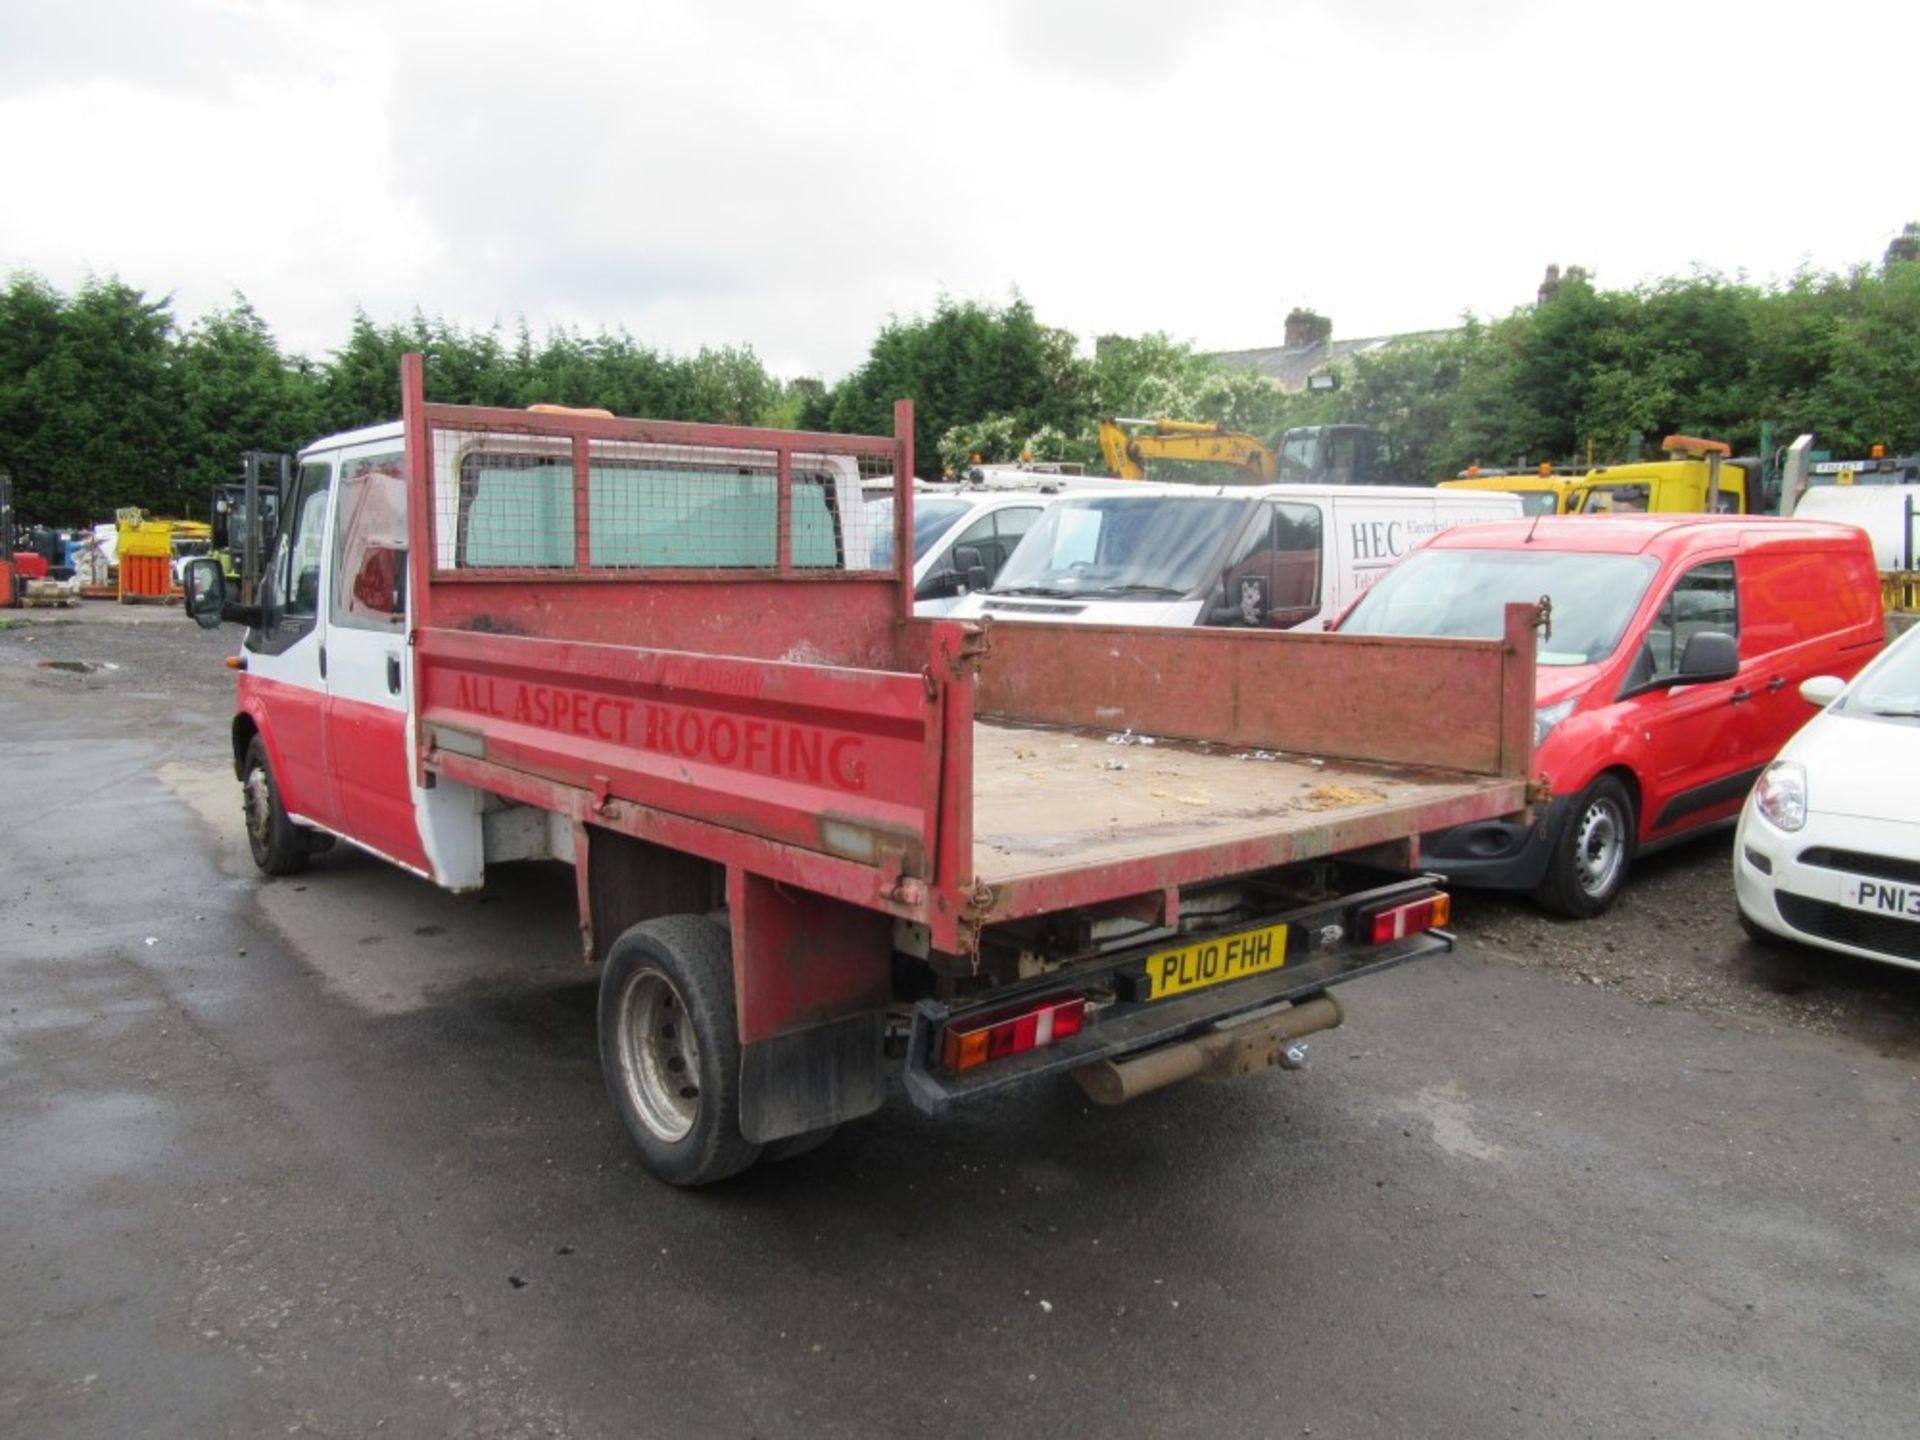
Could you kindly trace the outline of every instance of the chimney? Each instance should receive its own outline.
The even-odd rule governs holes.
[[[1285,323],[1285,349],[1301,349],[1320,344],[1330,339],[1332,328],[1331,320],[1308,309],[1296,307],[1287,315]]]

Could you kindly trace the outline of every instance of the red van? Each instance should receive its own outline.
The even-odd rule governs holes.
[[[1733,822],[1755,777],[1807,717],[1798,683],[1817,674],[1850,677],[1885,645],[1876,561],[1867,535],[1855,527],[1810,521],[1702,515],[1560,516],[1457,528],[1437,536],[1383,577],[1337,624],[1344,633],[1479,637],[1499,634],[1504,603],[1549,598],[1551,627],[1539,644],[1534,767],[1553,795],[1530,827],[1511,820],[1474,822],[1423,837],[1424,863],[1456,883],[1531,891],[1546,908],[1575,917],[1597,914],[1616,897],[1635,854]]]

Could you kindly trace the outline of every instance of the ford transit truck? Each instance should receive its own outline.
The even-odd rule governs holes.
[[[881,1106],[891,1084],[931,1114],[1066,1071],[1098,1102],[1120,1103],[1180,1079],[1288,1066],[1302,1036],[1341,1022],[1336,986],[1449,948],[1447,895],[1419,865],[1419,834],[1529,810],[1536,609],[1515,605],[1499,638],[1469,640],[958,622],[913,617],[913,487],[896,489],[886,546],[870,531],[861,483],[913,475],[911,405],[901,402],[892,437],[856,437],[426,403],[419,357],[402,362],[403,420],[319,441],[297,458],[279,537],[254,603],[230,598],[217,560],[191,566],[188,610],[201,624],[245,623],[231,746],[253,858],[269,876],[295,871],[337,837],[454,891],[479,887],[494,863],[556,858],[574,867],[581,954],[600,969],[598,1030],[606,1087],[648,1170],[670,1183],[698,1186],[802,1149]]]

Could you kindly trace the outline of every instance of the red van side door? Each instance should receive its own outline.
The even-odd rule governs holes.
[[[1690,636],[1705,630],[1740,635],[1736,561],[1729,557],[1694,563],[1675,578],[1644,636],[1636,675],[1648,685],[1624,703],[1623,721],[1638,731],[1647,758],[1639,830],[1642,841],[1663,837],[1736,814],[1757,771],[1751,666],[1743,659],[1741,672],[1730,680],[1685,684],[1672,683]]]

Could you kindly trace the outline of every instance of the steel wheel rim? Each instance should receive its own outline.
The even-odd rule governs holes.
[[[1595,898],[1605,895],[1614,884],[1625,859],[1625,833],[1624,818],[1615,804],[1605,799],[1597,799],[1581,815],[1575,839],[1574,861],[1577,880],[1584,893]]]
[[[258,846],[264,848],[270,840],[272,817],[272,795],[264,769],[257,767],[249,772],[243,788],[243,805],[249,837]]]
[[[618,1052],[622,1083],[648,1130],[666,1142],[680,1141],[691,1131],[699,1116],[699,1049],[684,1002],[673,982],[657,969],[637,971],[621,993],[617,1022]]]

